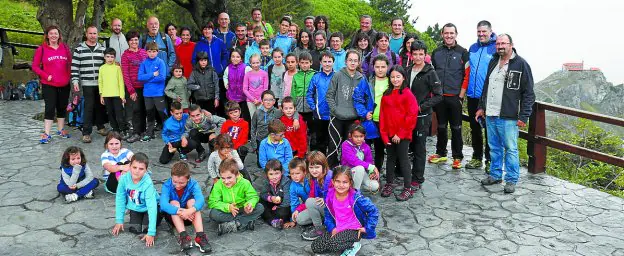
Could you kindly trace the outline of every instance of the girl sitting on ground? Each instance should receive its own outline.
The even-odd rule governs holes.
[[[76,201],[81,198],[94,198],[93,191],[99,184],[99,180],[95,179],[91,170],[87,164],[87,160],[83,151],[81,148],[74,146],[70,146],[63,152],[60,169],[61,173],[61,178],[57,187],[58,192],[64,196],[67,203],[70,203]]]
[[[106,182],[104,187],[105,191],[112,194],[116,193],[118,182],[122,174],[124,174],[130,170],[130,160],[134,154],[133,152],[122,146],[122,139],[119,133],[112,131],[114,132],[109,132],[105,139],[104,146],[106,150],[101,155],[101,162],[104,169],[103,180]]]

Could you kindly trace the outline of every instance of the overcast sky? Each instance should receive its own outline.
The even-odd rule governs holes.
[[[428,1],[412,0],[412,8],[409,13],[412,18],[419,17],[416,28],[421,31],[425,31],[428,25],[439,23],[441,28],[444,23],[452,22],[459,28],[458,41],[466,49],[477,40],[476,25],[481,19],[491,21],[494,33],[506,33],[512,36],[518,53],[528,61],[532,68],[534,79],[538,82],[561,68],[562,63],[584,61],[585,68],[596,67],[601,69],[609,82],[616,84],[624,83],[624,51],[622,47],[624,40],[621,20],[624,15],[624,2],[615,0],[595,0],[591,1],[569,0],[542,0],[504,1],[480,0],[464,1],[460,0]]]

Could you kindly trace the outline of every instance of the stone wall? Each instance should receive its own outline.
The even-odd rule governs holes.
[[[2,62],[0,66],[0,84],[5,85],[10,81],[14,84],[18,84],[25,83],[35,78],[36,74],[29,69],[15,69],[13,68],[16,63],[11,48],[6,46],[1,46],[2,54]]]

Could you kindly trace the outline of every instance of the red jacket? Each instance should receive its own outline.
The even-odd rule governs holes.
[[[195,48],[195,42],[190,42],[186,44],[185,43],[181,43],[175,47],[176,56],[177,60],[178,63],[183,66],[184,74],[184,76],[188,79],[193,69],[192,61],[194,48]]]
[[[234,145],[234,149],[237,149],[242,146],[246,144],[249,140],[249,126],[248,122],[240,118],[238,122],[235,122],[229,119],[224,122],[221,129],[222,134],[228,133],[232,137]]]
[[[385,145],[391,143],[391,138],[395,135],[399,136],[402,139],[411,140],[413,130],[416,126],[417,119],[419,110],[417,100],[409,88],[404,88],[401,94],[397,88],[388,95],[384,95],[381,100],[380,119],[380,135]]]
[[[285,137],[290,143],[293,151],[296,151],[296,157],[305,158],[307,151],[307,127],[305,122],[303,119],[302,115],[299,115],[299,119],[300,127],[296,132],[293,126],[294,119],[289,118],[284,115],[280,119],[286,127]]]

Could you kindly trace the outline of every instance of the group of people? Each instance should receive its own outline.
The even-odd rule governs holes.
[[[177,153],[182,161],[194,150],[198,152],[194,162],[201,163],[208,157],[209,185],[213,186],[208,201],[211,219],[219,222],[219,234],[254,227],[254,220],[260,216],[272,226],[279,228],[313,224],[301,234],[304,239],[315,240],[312,246],[315,252],[344,251],[348,255],[359,250],[359,237],[373,238],[378,214],[376,207],[357,191],[381,191],[381,197],[393,196],[400,201],[410,200],[424,181],[425,162],[443,163],[447,161],[448,124],[451,130],[452,168],[461,170],[463,157],[461,131],[463,101],[467,96],[474,155],[465,168],[482,168],[484,155],[489,176],[480,182],[485,185],[501,184],[505,167],[505,193],[513,193],[519,176],[517,141],[519,127],[526,125],[534,99],[531,67],[516,53],[511,36],[504,34],[495,35],[488,20],[477,23],[478,41],[467,50],[456,43],[457,27],[450,22],[442,27],[443,44],[431,52],[417,36],[404,32],[402,19],[391,20],[392,34],[372,30],[372,17],[360,16],[360,27],[347,48],[343,48],[344,36],[341,32],[329,32],[329,20],[325,16],[307,17],[301,30],[287,15],[281,19],[277,33],[262,18],[261,10],[254,7],[250,24],[236,24],[232,33],[228,13],[218,15],[218,28],[211,21],[202,27],[200,40],[191,42],[191,29],[182,27],[178,38],[176,25],[168,24],[161,33],[158,18],[150,17],[147,22],[148,34],[141,35],[135,31],[121,33],[121,19],[112,20],[112,35],[103,45],[98,42],[98,29],[92,25],[86,29],[86,39],[72,51],[62,41],[59,28],[51,25],[45,32],[45,41],[35,54],[32,68],[41,78],[45,102],[45,124],[40,143],[51,141],[51,126],[56,116],[59,137],[70,137],[63,125],[70,94],[82,93],[84,100],[82,141],[89,144],[93,125],[106,139],[102,161],[106,191],[116,194],[117,214],[114,235],[122,229],[125,209],[130,209],[131,224],[147,226],[147,245],[153,243],[157,212],[163,212],[180,233],[179,241],[183,250],[193,245],[183,226],[193,224],[197,235],[195,241],[202,251],[209,246],[200,221],[204,199],[184,162],[172,165],[172,177],[163,188],[158,209],[158,196],[149,177],[147,156],[120,147],[122,142],[148,141],[155,138],[155,130],[160,129],[164,146],[158,162],[166,165]],[[98,182],[86,164],[79,148],[71,147],[63,155],[59,190],[68,202],[91,197]],[[255,152],[259,167],[265,170],[266,183],[258,194],[251,186],[251,175],[243,164],[249,152]],[[430,133],[434,111],[438,121],[436,153],[426,157],[426,138]],[[113,131],[104,129],[105,114]],[[483,150],[483,127],[488,137]],[[380,179],[385,172],[385,182],[382,187]],[[393,192],[401,184],[401,193]]]

